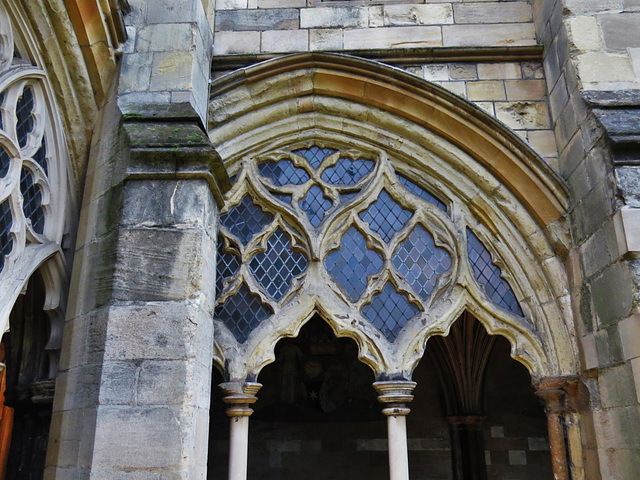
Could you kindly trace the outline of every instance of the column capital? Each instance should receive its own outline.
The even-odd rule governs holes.
[[[257,397],[255,396],[262,386],[262,384],[255,382],[226,382],[219,385],[224,394],[223,401],[229,405],[226,412],[229,417],[249,416],[254,412],[249,406],[257,401]]]
[[[383,410],[383,414],[390,416],[407,416],[411,410],[405,405],[413,400],[412,392],[417,382],[400,380],[401,381],[383,381],[375,382],[373,385],[379,394],[378,400],[387,406]]]
[[[536,386],[536,390],[535,394],[545,401],[545,409],[548,414],[563,414],[573,410],[572,403],[572,397],[575,396],[575,391],[579,381],[579,377],[575,376],[569,376],[565,377],[550,377],[542,379]]]

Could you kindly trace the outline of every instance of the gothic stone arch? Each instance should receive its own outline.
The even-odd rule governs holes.
[[[318,147],[336,149],[351,158],[369,158],[376,162],[373,180],[367,185],[370,195],[351,202],[367,207],[385,190],[407,209],[412,201],[397,183],[400,174],[447,203],[448,216],[431,207],[420,208],[424,226],[439,239],[435,243],[451,254],[450,280],[443,281],[443,293],[430,299],[418,321],[410,321],[391,341],[322,289],[327,282],[320,268],[310,268],[302,285],[275,307],[277,312],[262,322],[241,342],[219,321],[216,331],[216,362],[225,366],[230,380],[254,380],[262,367],[273,360],[273,347],[280,337],[294,336],[315,311],[321,313],[339,336],[349,336],[359,343],[361,360],[373,367],[378,377],[408,379],[423,353],[426,341],[433,334],[445,334],[462,312],[468,310],[485,325],[490,334],[502,334],[512,342],[512,356],[527,366],[534,380],[576,373],[576,354],[566,273],[562,261],[568,236],[563,223],[568,194],[561,181],[543,160],[512,132],[478,108],[432,84],[398,70],[373,62],[340,55],[301,54],[274,59],[236,72],[214,81],[210,106],[210,138],[236,182],[229,194],[222,215],[241,203],[246,194],[264,196],[269,184],[260,181],[256,165],[287,158],[296,165],[295,149]],[[512,289],[521,309],[521,316],[497,305],[478,284],[466,253],[471,234],[489,251],[493,262]],[[290,234],[291,241],[307,242],[307,260],[320,266],[352,223],[339,222],[347,207],[327,221],[329,238],[316,240],[323,246],[314,251],[312,236]],[[286,210],[268,201],[261,206],[287,219]],[[370,296],[382,291],[383,281],[371,287]],[[262,238],[262,249],[272,230]]]

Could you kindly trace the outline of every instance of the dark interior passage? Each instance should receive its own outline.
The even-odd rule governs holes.
[[[276,345],[276,361],[264,368],[258,379],[262,386],[250,420],[250,434],[248,479],[255,480],[294,478],[333,480],[388,480],[388,470],[386,422],[372,384],[375,380],[371,369],[357,360],[357,346],[353,340],[335,337],[329,326],[318,316],[304,326],[297,338],[283,339]],[[501,337],[491,337],[490,351],[486,353],[486,372],[482,397],[484,412],[475,412],[479,419],[478,432],[483,444],[480,453],[486,465],[486,478],[505,480],[544,480],[552,478],[544,412],[532,389],[529,374],[523,366],[511,358],[509,341]],[[469,480],[455,475],[452,460],[450,425],[438,366],[428,351],[412,376],[417,383],[407,422],[411,480]],[[221,374],[215,373],[213,383],[208,479],[227,480],[229,420],[217,385],[222,382]],[[434,349],[431,339],[426,349]]]

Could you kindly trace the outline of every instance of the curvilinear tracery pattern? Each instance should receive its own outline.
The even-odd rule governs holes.
[[[382,155],[366,154],[350,148],[339,148],[311,143],[303,147],[285,148],[252,158],[245,158],[234,175],[235,185],[227,195],[227,205],[222,212],[217,263],[217,304],[215,314],[239,343],[244,343],[259,325],[283,310],[297,296],[312,291],[324,299],[331,298],[373,326],[390,342],[394,342],[405,326],[426,311],[453,279],[458,248],[446,203],[403,174],[397,173],[389,160]],[[306,281],[313,270],[316,286]]]
[[[11,31],[5,31],[0,38],[0,240],[0,274],[4,271],[9,258],[16,260],[24,249],[27,243],[40,243],[45,241],[50,191],[50,155],[48,149],[50,129],[46,112],[44,93],[39,78],[29,76],[30,70],[37,71],[28,61],[23,60],[13,44]]]

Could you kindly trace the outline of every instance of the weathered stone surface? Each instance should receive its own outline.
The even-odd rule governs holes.
[[[294,52],[307,51],[309,48],[309,30],[295,30],[293,31],[266,31],[261,34],[261,51],[266,52]]]
[[[225,10],[221,11],[216,14],[216,32],[229,31],[254,31],[296,29],[300,27],[299,9],[291,9],[279,8],[277,9],[241,10]]]
[[[529,3],[520,1],[505,2],[459,3],[453,4],[456,24],[464,24],[489,23],[493,24],[508,23],[524,23],[532,21],[531,10]]]
[[[468,99],[474,101],[481,100],[506,100],[504,82],[500,81],[477,81],[467,83],[467,89]]]
[[[315,30],[310,30],[309,35],[309,50],[314,51],[316,50],[335,51],[341,50],[343,46],[343,31],[339,29],[317,29]]]
[[[301,28],[360,28],[368,26],[368,12],[367,7],[353,6],[343,6],[337,7],[321,7],[302,9],[300,11],[300,24]]]
[[[608,51],[618,51],[623,52],[630,47],[640,47],[640,36],[636,33],[640,31],[640,12],[636,13],[626,12],[625,13],[607,14],[598,15],[598,21],[601,27],[604,40],[605,46]],[[636,32],[635,35],[630,32]]]
[[[345,30],[344,35],[344,49],[350,49],[383,48],[404,48],[419,47],[442,46],[442,38],[440,27],[430,26],[417,26],[415,27],[390,27],[382,29],[373,37],[369,29],[363,29]]]
[[[550,125],[548,112],[545,102],[520,101],[518,102],[496,102],[495,106],[496,110],[496,117],[510,127],[516,129],[548,129]]]
[[[478,78],[482,80],[491,80],[514,79],[520,79],[522,75],[520,64],[516,63],[481,63],[477,65]]]
[[[392,26],[409,25],[426,25],[449,24],[454,23],[452,8],[450,4],[429,4],[425,5],[386,5],[383,7],[384,15],[384,25]]]
[[[624,167],[618,167],[615,171],[616,177],[624,203],[628,206],[638,208],[640,207],[640,192],[637,187],[640,183],[640,166],[628,166]]]
[[[535,45],[535,35],[534,26],[531,22],[526,24],[504,24],[492,25],[490,29],[483,25],[446,25],[442,26],[443,46],[476,46]]]
[[[599,320],[599,325],[607,325],[612,322],[617,321],[628,316],[630,312],[632,304],[632,284],[627,267],[624,263],[616,263],[606,269],[592,281],[591,289],[593,297],[594,308]]]
[[[247,31],[245,32],[220,32],[216,33],[214,47],[214,55],[234,54],[245,53],[255,53],[260,52],[260,32],[256,31]]]

